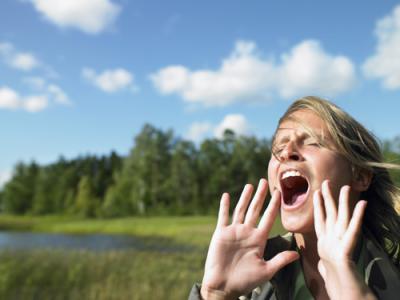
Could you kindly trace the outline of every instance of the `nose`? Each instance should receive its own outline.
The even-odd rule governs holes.
[[[293,142],[288,142],[285,147],[281,153],[280,158],[281,161],[297,161],[301,160],[301,156],[294,144]]]

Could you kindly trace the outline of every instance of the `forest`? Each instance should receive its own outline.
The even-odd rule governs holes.
[[[172,130],[163,131],[147,123],[134,139],[132,148],[127,156],[121,156],[114,152],[103,156],[88,155],[68,160],[61,156],[56,162],[42,166],[35,162],[20,162],[15,165],[12,177],[4,186],[0,193],[0,209],[2,213],[16,215],[34,215],[65,214],[93,218],[103,218],[150,215],[199,215],[214,214],[218,207],[220,195],[226,191],[230,192],[233,200],[237,199],[245,183],[256,184],[259,178],[266,177],[267,165],[271,154],[270,140],[257,138],[253,136],[238,136],[232,131],[226,130],[222,139],[207,139],[198,145],[176,136]],[[400,164],[400,138],[395,138],[382,143],[385,161]],[[392,178],[400,187],[400,171],[391,171]]]

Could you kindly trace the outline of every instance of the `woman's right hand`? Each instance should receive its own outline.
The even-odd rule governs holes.
[[[279,253],[269,261],[265,261],[263,257],[269,233],[279,210],[280,202],[280,194],[278,190],[273,194],[271,200],[258,225],[257,223],[268,189],[268,185],[266,179],[261,179],[259,185],[252,201],[251,200],[253,188],[250,184],[246,185],[234,211],[231,224],[229,224],[229,194],[223,193],[221,200],[217,224],[209,248],[201,290],[202,299],[235,299],[250,292],[259,285],[271,279],[276,272],[299,257],[298,253],[294,251],[286,251]]]

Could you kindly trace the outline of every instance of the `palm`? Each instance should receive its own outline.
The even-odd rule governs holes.
[[[279,193],[273,197],[257,228],[256,226],[257,220],[267,192],[267,183],[263,179],[245,215],[245,212],[250,201],[252,188],[248,185],[244,190],[233,215],[232,224],[229,224],[229,196],[226,194],[222,197],[217,227],[212,238],[205,267],[205,273],[202,285],[212,289],[224,291],[228,295],[234,297],[249,292],[259,284],[270,279],[276,271],[297,258],[297,253],[288,251],[279,254],[268,262],[263,259],[263,255],[268,235],[273,223],[279,208]]]
[[[322,277],[326,277],[325,270],[328,265],[347,264],[352,262],[352,255],[361,227],[362,218],[366,202],[360,200],[356,205],[351,216],[349,204],[350,192],[350,188],[346,186],[341,189],[338,204],[338,208],[336,208],[336,202],[333,198],[327,182],[322,185],[322,194],[318,191],[314,197],[315,228],[318,239],[318,253],[320,257],[320,264],[319,266]],[[322,196],[324,200],[322,203]]]
[[[263,253],[265,246],[265,238],[259,229],[252,228],[246,224],[232,225],[222,230],[217,229],[213,236],[210,248],[210,253],[214,253],[207,259],[206,268],[208,272],[207,276],[212,277],[218,277],[221,272],[225,272],[231,275],[225,284],[229,287],[235,287],[238,291],[242,291],[247,288],[247,284],[243,279],[245,278],[251,282],[258,283],[264,279],[262,275],[267,264],[263,259]]]

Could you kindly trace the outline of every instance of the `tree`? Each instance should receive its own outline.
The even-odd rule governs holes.
[[[197,158],[198,153],[193,143],[181,140],[175,144],[172,152],[170,176],[167,178],[168,182],[168,190],[171,198],[170,213],[177,214],[191,214],[200,212],[201,208],[199,193],[200,186],[198,181]]]
[[[39,166],[34,162],[28,165],[21,162],[16,165],[13,175],[9,182],[4,186],[2,199],[3,203],[3,208],[5,212],[15,214],[24,214],[30,211],[33,205],[33,198],[35,193],[35,189],[36,177],[39,170]]]
[[[41,168],[37,176],[35,193],[33,199],[33,203],[32,212],[39,215],[44,214],[49,214],[54,212],[54,187],[56,180],[57,182],[57,177],[54,177],[52,173],[49,168]]]
[[[230,188],[229,182],[231,181],[228,166],[231,156],[228,150],[230,149],[231,142],[217,139],[207,139],[201,144],[198,162],[200,190],[200,197],[202,200],[202,213],[211,212],[215,212],[219,204],[219,199],[223,191],[230,191],[229,186]]]
[[[76,198],[76,212],[80,215],[87,217],[95,217],[99,209],[99,200],[95,197],[91,180],[89,176],[83,176],[80,181],[78,186],[78,190]]]

